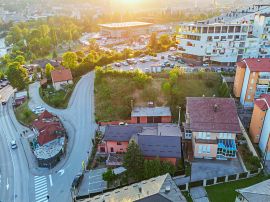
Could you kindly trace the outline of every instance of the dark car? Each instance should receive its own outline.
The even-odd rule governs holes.
[[[84,175],[81,173],[79,174],[77,174],[74,179],[72,183],[72,188],[78,188],[78,187],[82,181]]]
[[[2,101],[2,105],[6,105],[8,103],[6,101]]]

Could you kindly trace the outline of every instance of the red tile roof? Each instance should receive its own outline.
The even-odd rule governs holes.
[[[56,132],[59,131],[63,131],[64,133],[64,130],[60,124],[56,124],[58,125],[49,125],[44,129],[39,132],[38,138],[38,142],[41,146],[42,145],[53,140],[59,138],[57,137],[61,137],[61,134]]]
[[[41,115],[37,118],[41,120],[44,119],[50,119],[54,117],[54,115],[49,112],[46,110],[41,114],[39,114]]]
[[[249,58],[245,59],[241,60],[243,61],[237,62],[237,66],[241,68],[246,68],[246,66],[248,66],[251,72],[270,72],[270,58]]]
[[[52,82],[54,83],[57,82],[72,80],[73,79],[72,74],[70,70],[71,69],[66,69],[62,68],[60,69],[51,71]]]
[[[256,104],[254,105],[257,105],[260,109],[264,111],[269,109],[270,107],[270,95],[268,94],[263,94],[259,97],[261,98],[256,99],[254,103]]]
[[[190,123],[188,127],[193,131],[212,132],[224,132],[237,133],[241,133],[236,106],[233,98],[224,98],[202,97],[187,97],[187,104],[186,108],[189,115]]]

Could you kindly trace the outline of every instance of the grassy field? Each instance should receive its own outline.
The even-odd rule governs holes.
[[[237,194],[238,193],[234,190],[250,186],[254,184],[258,183],[267,179],[269,179],[270,178],[262,175],[260,175],[255,177],[247,179],[222,184],[211,186],[206,187],[206,190],[208,194],[209,198],[211,202],[234,202]]]
[[[29,108],[28,105],[28,101],[27,101],[15,109],[15,115],[17,119],[17,120],[26,125],[31,125],[33,121],[37,118],[37,115],[32,112]]]
[[[66,90],[62,90],[56,91],[53,87],[44,89],[40,88],[39,91],[40,96],[43,100],[45,102],[49,105],[55,108],[65,109],[68,106],[69,100],[75,87],[77,83],[80,79],[80,77],[78,77],[73,79],[73,85],[70,85]]]
[[[96,119],[99,121],[104,121],[125,120],[130,119],[131,107],[131,101],[132,99],[135,106],[146,106],[148,101],[153,101],[157,107],[166,105],[171,107],[173,115],[177,116],[177,106],[182,106],[183,111],[185,108],[185,98],[189,96],[194,97],[208,96],[219,95],[218,91],[221,83],[220,77],[218,74],[208,73],[204,73],[200,75],[186,75],[178,79],[171,89],[171,93],[167,94],[162,89],[163,84],[169,81],[167,73],[162,73],[164,74],[153,75],[153,79],[146,84],[144,88],[138,88],[133,80],[127,77],[122,76],[114,77],[110,74],[103,76],[102,80],[98,82],[95,82],[95,89]]]

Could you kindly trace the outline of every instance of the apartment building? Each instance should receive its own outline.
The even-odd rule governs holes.
[[[184,139],[189,139],[191,140],[194,158],[217,159],[227,159],[236,158],[237,151],[236,140],[236,135],[241,134],[235,102],[233,98],[225,98],[203,97],[187,97],[186,100],[187,101],[186,108],[186,116],[185,114],[186,121],[184,124],[184,128],[185,132]]]
[[[254,107],[251,120],[249,132],[251,136],[251,138],[254,143],[258,143],[259,145],[260,150],[264,153],[266,160],[270,160],[270,143],[269,139],[270,133],[270,95],[268,94],[264,94],[254,101]]]
[[[184,59],[191,59],[199,63],[208,62],[224,65],[232,65],[243,58],[252,58],[259,57],[266,58],[270,56],[266,50],[268,47],[269,38],[266,37],[266,33],[269,31],[268,26],[269,23],[268,18],[270,11],[270,6],[264,5],[258,5],[244,9],[240,9],[203,21],[187,23],[183,23],[179,25],[177,40],[178,42],[178,49]]]
[[[270,11],[269,13],[257,14],[255,16],[252,34],[259,39],[259,46],[258,57],[261,58],[270,58]]]
[[[237,63],[235,79],[233,90],[236,97],[240,98],[240,101],[243,106],[248,107],[253,107],[254,105],[254,99],[258,98],[263,94],[270,94],[270,59],[266,58],[247,58]]]

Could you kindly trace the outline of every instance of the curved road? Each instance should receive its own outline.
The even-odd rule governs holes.
[[[39,168],[29,146],[26,138],[20,136],[25,127],[18,123],[13,112],[11,101],[5,106],[0,105],[0,145],[1,149],[0,156],[0,201],[21,202],[43,202],[48,201],[47,196],[49,196],[49,200],[54,202],[71,201],[70,187],[75,175],[82,171],[82,161],[86,161],[91,150],[92,144],[91,139],[93,138],[96,127],[94,115],[94,73],[92,72],[83,76],[76,86],[72,95],[67,109],[61,110],[52,108],[44,103],[39,96],[39,83],[30,84],[29,91],[30,99],[29,106],[31,109],[37,106],[42,105],[49,111],[60,117],[69,135],[69,139],[67,153],[54,169]],[[10,146],[10,140],[16,139],[18,146],[17,150],[12,150]],[[9,91],[4,93],[2,88],[1,94],[5,94],[5,97],[9,98],[14,91]]]

